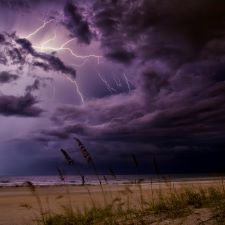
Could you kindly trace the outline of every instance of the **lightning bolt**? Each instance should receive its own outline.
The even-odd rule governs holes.
[[[114,74],[113,79],[117,87],[121,88],[122,85],[121,82],[120,78],[117,79],[117,78]]]
[[[112,95],[113,92],[117,92],[117,90],[115,88],[111,87],[108,81],[98,72],[97,74],[100,79],[105,85],[108,90]]]
[[[72,38],[66,41],[57,47],[47,46],[47,44],[56,40],[57,36],[56,32],[55,32],[53,37],[50,38],[45,41],[39,45],[33,45],[34,49],[41,51],[56,51],[54,52],[66,51],[70,53],[74,58],[81,59],[83,63],[79,64],[75,64],[73,63],[72,65],[79,67],[83,66],[90,58],[94,58],[97,60],[97,64],[100,64],[100,60],[103,56],[93,54],[85,55],[79,55],[71,48],[67,46],[72,42],[76,40],[76,38]],[[52,19],[43,21],[43,24],[42,24],[32,32],[23,38],[29,39],[31,38],[37,34],[49,24],[54,21],[55,21],[55,19]],[[65,75],[62,76],[75,86],[76,93],[79,95],[82,104],[84,104],[84,97],[76,80],[74,80],[71,78]],[[99,78],[103,83],[107,89],[111,94],[117,92],[117,90],[113,87],[110,84],[98,71],[97,74]],[[123,73],[124,80],[126,83],[129,93],[131,90],[130,82],[128,79],[125,73]],[[120,78],[118,81],[114,76],[114,81],[118,88],[122,86]],[[53,91],[53,96],[55,96],[55,86],[54,84]]]
[[[100,58],[103,56],[93,54],[85,55],[78,55],[70,48],[66,46],[77,39],[76,38],[72,38],[68,40],[63,43],[58,47],[45,46],[50,42],[53,41],[57,38],[56,32],[55,31],[54,37],[49,39],[44,42],[39,46],[37,45],[33,45],[34,49],[41,51],[53,51],[57,52],[62,51],[66,51],[70,53],[73,57],[84,60],[84,65],[87,61],[87,59],[91,58],[95,58],[97,59],[97,63],[100,64]],[[43,29],[50,23],[56,20],[54,19],[50,19],[52,20],[44,21],[43,24],[36,29],[31,33],[24,37],[24,38],[29,39],[33,36],[35,35]]]
[[[78,65],[74,64],[76,66],[82,66],[86,63],[89,58],[95,58],[97,59],[97,63],[100,64],[100,59],[102,56],[97,55],[93,54],[85,55],[79,55],[74,52],[71,48],[67,47],[68,45],[69,44],[75,40],[76,40],[76,38],[72,38],[68,40],[63,43],[58,47],[55,47],[45,46],[49,43],[55,40],[56,40],[57,36],[55,31],[55,33],[54,36],[43,42],[40,46],[34,45],[33,44],[34,49],[36,49],[40,51],[57,51],[55,52],[63,51],[67,51],[74,57],[80,59],[84,60],[83,61],[82,63]],[[56,19],[51,19],[47,21],[44,21],[42,25],[37,28],[32,32],[23,38],[29,39],[31,38],[43,29],[49,24],[55,20]],[[80,90],[79,86],[76,80],[74,80],[69,77],[65,75],[64,74],[65,79],[66,79],[74,85],[75,87],[76,92],[79,96],[82,104],[84,104],[84,97]],[[116,91],[115,89],[111,88],[107,81],[104,78],[102,81],[109,86],[106,86],[111,90]],[[55,86],[53,89],[53,99],[55,95]],[[99,75],[100,77],[102,76],[100,75]]]
[[[73,38],[69,40],[64,43],[59,47],[62,48],[63,48],[70,43],[75,40],[77,39]]]
[[[82,104],[84,104],[85,103],[83,94],[81,92],[78,84],[76,80],[74,80],[71,78],[65,75],[64,76],[67,80],[73,84],[74,84],[76,92],[79,96]]]
[[[41,51],[44,51],[45,45],[46,45],[51,42],[55,40],[56,38],[56,30],[54,33],[54,36],[51,38],[47,40],[41,44]]]
[[[123,76],[127,86],[129,93],[131,90],[130,81],[128,79],[125,73],[123,73]]]
[[[47,25],[55,20],[56,19],[51,19],[47,21],[43,21],[43,24],[39,27],[36,29],[31,33],[24,37],[22,37],[28,39],[35,35],[40,31],[46,27],[46,25]]]
[[[35,49],[43,51],[53,51],[57,52],[62,51],[66,51],[70,53],[73,57],[81,59],[96,58],[97,60],[98,65],[100,63],[100,59],[102,56],[97,55],[93,54],[85,55],[79,55],[74,52],[71,48],[67,47],[63,47],[61,46],[65,46],[66,43],[64,43],[59,47],[53,47],[45,46],[47,47],[39,46],[35,46],[35,45],[33,46],[34,48]],[[68,41],[72,41],[75,39],[72,39]]]

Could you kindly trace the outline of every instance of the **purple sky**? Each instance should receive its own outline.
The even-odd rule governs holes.
[[[141,172],[153,172],[152,158],[156,156],[163,173],[179,173],[224,172],[223,162],[225,145],[225,36],[225,2],[212,0],[182,0],[143,0],[68,1],[64,0],[55,1],[2,0],[0,4],[0,165],[0,175],[12,175],[49,174],[56,173],[55,167],[64,163],[59,148],[65,148],[86,171],[86,166],[72,138],[79,137],[90,151],[102,172],[107,173],[108,168],[112,167],[119,173],[133,173],[131,155],[135,155],[141,163]]]

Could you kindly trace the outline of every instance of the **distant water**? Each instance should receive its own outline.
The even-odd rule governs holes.
[[[23,185],[26,181],[30,181],[35,185],[42,186],[61,185],[65,184],[78,185],[82,184],[82,178],[79,176],[74,176],[70,175],[72,176],[65,176],[65,181],[60,180],[59,176],[0,176],[0,186],[19,186]],[[120,175],[115,178],[111,176],[100,176],[100,179],[102,183],[114,184],[119,183],[117,184],[127,183],[131,183],[139,179],[143,179],[148,180],[152,177],[144,176],[124,175]],[[95,185],[99,184],[98,178],[94,175],[87,175],[89,176],[85,176],[85,184],[88,184]]]
[[[59,177],[57,176],[0,176],[0,186],[20,186],[24,184],[25,182],[29,181],[38,186],[45,186],[60,185],[67,184],[74,185],[78,185],[82,184],[82,180],[80,176],[67,176],[65,177],[65,181],[61,181]],[[117,175],[116,178],[108,175],[103,176],[102,174],[100,177],[102,183],[104,184],[108,183],[109,184],[119,184],[134,183],[139,180],[143,183],[153,182],[157,182],[159,180],[157,176],[151,175]],[[169,175],[171,176],[164,176],[160,177],[161,182],[162,181],[175,181],[202,180],[217,179],[219,178],[215,176],[197,175],[193,176],[189,175],[181,176]],[[94,175],[87,175],[89,176],[85,176],[85,184],[95,185],[99,184],[99,182],[96,176]]]

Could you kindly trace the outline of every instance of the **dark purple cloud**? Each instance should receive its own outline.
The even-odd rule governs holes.
[[[29,40],[25,39],[21,39],[17,37],[15,33],[10,34],[6,33],[5,34],[1,34],[4,38],[3,42],[0,46],[1,47],[0,52],[0,63],[4,65],[16,65],[20,68],[27,64],[30,64],[35,67],[38,67],[45,70],[46,71],[50,71],[50,70],[66,74],[66,75],[70,76],[74,79],[76,76],[76,70],[73,68],[64,64],[58,57],[53,54],[42,53],[38,52],[33,48],[31,43]],[[31,61],[27,60],[28,56],[29,56],[33,57]]]
[[[194,2],[195,1],[185,1],[181,2],[177,0],[168,3],[164,1],[152,1],[142,0],[140,1],[117,1],[116,4],[110,1],[100,2],[96,1],[93,8],[94,12],[93,22],[98,30],[102,45],[108,55],[116,50],[123,50],[124,54],[129,51],[133,55],[137,55],[139,60],[157,59],[170,61],[174,64],[181,63],[191,60],[198,55],[205,44],[211,39],[223,37],[224,22],[223,24],[225,7],[223,2],[210,0]],[[119,56],[116,61],[120,61],[120,53]]]
[[[3,71],[1,72],[0,73],[0,83],[9,83],[9,82],[17,80],[19,77],[18,75],[9,73],[10,72]]]
[[[37,79],[35,79],[33,83],[33,84],[27,86],[26,88],[26,92],[30,93],[31,92],[37,90],[39,90],[40,86],[40,81]]]
[[[54,71],[63,73],[69,75],[74,79],[76,76],[76,70],[73,68],[69,66],[66,66],[59,58],[52,54],[40,53],[34,50],[31,43],[26,39],[21,39],[19,38],[15,40],[21,47],[20,51],[21,50],[24,54],[29,54],[35,58],[33,59],[39,59],[44,61],[42,62],[37,62],[35,61],[33,65],[36,66],[37,66],[45,70],[54,70]]]
[[[91,101],[83,107],[63,107],[54,115],[54,119],[61,125],[55,129],[63,134],[72,135],[76,134],[93,140],[131,142],[148,142],[160,147],[191,146],[204,146],[216,144],[225,145],[223,138],[225,133],[224,126],[224,113],[225,109],[224,100],[224,73],[224,54],[220,47],[223,42],[225,25],[222,21],[225,17],[225,6],[223,2],[210,0],[197,2],[191,1],[181,2],[177,0],[171,2],[147,1],[138,1],[96,2],[93,7],[92,25],[97,32],[103,50],[107,57],[125,64],[129,63],[133,66],[132,61],[138,67],[136,74],[137,79],[136,90],[128,96],[120,95],[103,100]]]
[[[131,62],[135,57],[135,56],[134,52],[130,52],[126,50],[122,49],[115,49],[117,50],[112,50],[108,53],[105,56],[110,59],[113,60],[117,61],[118,62],[127,64]]]
[[[54,5],[55,1],[53,0],[47,0],[49,1],[43,0],[1,0],[0,2],[0,6],[1,6],[8,9],[17,11],[18,10],[22,10],[20,11],[27,10],[31,10],[38,5],[42,3],[48,3],[46,4],[53,3]],[[61,1],[59,0],[58,0],[59,2]]]
[[[30,5],[28,3],[30,2],[26,0],[2,0],[1,2],[0,0],[0,4],[2,7],[6,7],[12,9],[26,8]]]
[[[72,37],[76,37],[80,43],[90,44],[92,38],[92,34],[90,29],[88,23],[82,15],[78,7],[71,1],[67,1],[64,8],[64,12],[65,18],[63,21],[64,26],[70,31],[71,38]]]
[[[43,110],[35,106],[36,103],[38,103],[36,99],[30,94],[26,94],[26,95],[18,97],[14,96],[8,96],[4,95],[0,96],[0,114],[6,116],[12,116],[31,117],[39,117],[43,111]]]
[[[5,39],[4,35],[0,34],[0,43],[2,43],[6,40]]]
[[[96,155],[101,158],[102,165],[111,162],[116,166],[132,153],[145,160],[144,166],[151,160],[153,154],[161,158],[161,163],[169,171],[169,165],[178,162],[177,167],[187,171],[188,166],[181,166],[189,160],[189,165],[193,165],[193,170],[197,171],[198,164],[209,166],[210,158],[221,161],[224,155],[225,141],[225,66],[224,36],[225,26],[225,5],[224,1],[204,0],[195,1],[189,0],[154,1],[148,0],[132,1],[134,0],[114,1],[87,1],[88,5],[80,2],[65,1],[62,8],[65,18],[63,24],[68,30],[71,36],[76,38],[81,43],[90,44],[93,38],[98,41],[103,54],[109,60],[120,63],[118,68],[123,68],[131,72],[135,88],[127,94],[120,94],[113,96],[87,100],[84,105],[78,106],[62,104],[50,115],[52,124],[45,129],[39,129],[35,140],[44,143],[57,142],[57,147],[70,143],[74,147],[71,141],[74,136],[81,138]],[[0,54],[0,63],[9,65],[9,57],[13,65],[25,63],[25,56],[32,56],[31,65],[42,69],[46,72],[57,71],[75,78],[76,73],[74,69],[64,64],[56,55],[36,52],[28,40],[4,34],[0,38],[0,46],[8,46],[4,54]],[[211,164],[215,171],[219,169],[215,162]],[[202,158],[197,163],[195,157]],[[104,62],[99,67],[105,67]],[[130,162],[125,160],[125,166]],[[91,79],[88,84],[92,85]],[[187,156],[187,161],[183,158]],[[16,44],[12,46],[12,42]],[[148,153],[151,157],[147,157]]]

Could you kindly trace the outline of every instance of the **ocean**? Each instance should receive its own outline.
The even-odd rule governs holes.
[[[65,176],[65,180],[63,181],[61,180],[59,176],[0,176],[0,186],[20,186],[24,184],[25,182],[29,181],[33,183],[34,185],[41,186],[61,185],[66,184],[74,185],[78,185],[82,184],[82,179],[80,176],[72,175],[67,175],[69,176]],[[101,175],[99,177],[102,183],[115,184],[122,184],[135,182],[137,180],[148,181],[146,180],[150,181],[152,177],[144,175],[140,176],[134,175],[119,175],[115,177],[117,178],[107,175]],[[96,175],[88,175],[86,176],[85,177],[85,184],[95,185],[99,184],[99,181]]]
[[[115,177],[108,175],[100,175],[99,177],[103,185],[104,184],[131,184],[139,181],[142,183],[158,182],[159,180],[163,182],[178,181],[209,180],[213,179],[217,179],[221,177],[215,175],[210,177],[205,175],[169,175],[171,176],[166,175],[159,177],[152,175],[118,175]],[[71,185],[82,185],[82,179],[80,176],[72,175],[65,176],[65,181],[60,180],[60,176],[0,176],[0,187],[15,186],[22,186],[28,181],[32,182],[35,186],[43,186],[62,185],[66,184]],[[86,175],[85,178],[85,184],[96,185],[100,183],[96,175]]]

